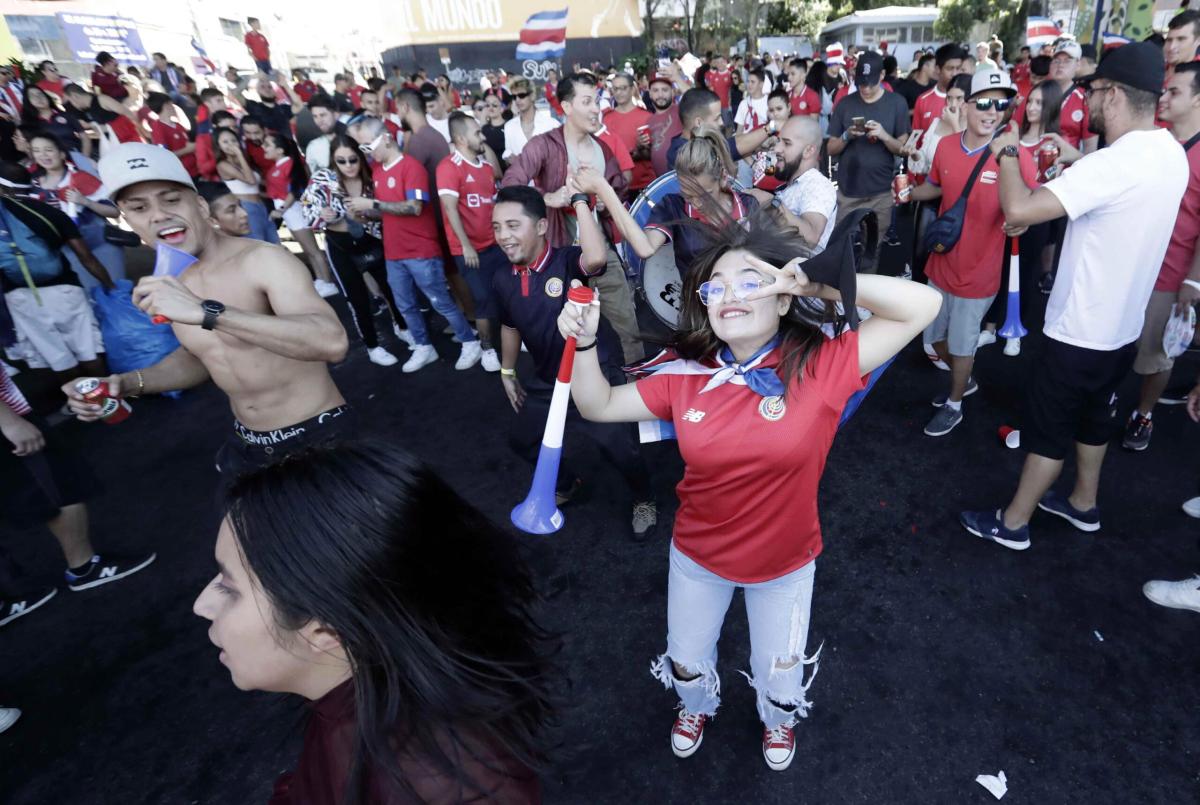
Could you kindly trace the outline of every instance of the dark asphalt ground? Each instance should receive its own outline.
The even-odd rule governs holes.
[[[1034,519],[1032,549],[1019,554],[969,536],[956,522],[957,511],[1003,503],[1015,485],[1023,454],[998,445],[996,427],[1011,421],[1039,339],[1030,337],[1020,358],[1005,358],[999,344],[981,350],[977,372],[982,391],[965,403],[966,420],[949,436],[935,440],[921,433],[948,375],[931,368],[915,343],[902,354],[835,442],[819,494],[826,547],[818,568],[809,647],[824,643],[812,714],[798,728],[798,757],[786,773],[769,772],[762,760],[752,692],[736,671],[748,665],[747,631],[740,596],[729,613],[721,646],[724,704],[696,757],[680,761],[668,749],[674,700],[648,673],[650,661],[664,649],[668,537],[681,463],[669,444],[651,450],[660,500],[660,533],[645,545],[630,543],[622,482],[589,445],[566,441],[587,472],[591,495],[566,509],[566,526],[557,536],[524,538],[531,551],[553,550],[572,583],[542,609],[545,623],[565,634],[560,666],[572,689],[557,735],[566,742],[545,788],[551,803],[983,803],[993,801],[974,777],[1005,770],[1010,788],[1004,803],[1176,803],[1200,801],[1200,616],[1150,605],[1139,589],[1148,578],[1182,578],[1200,569],[1196,525],[1178,506],[1197,491],[1196,450],[1200,432],[1180,407],[1158,409],[1153,445],[1143,454],[1111,450],[1102,481],[1103,530],[1089,536],[1044,513]],[[0,703],[23,708],[23,719],[0,739],[0,801],[17,805],[84,803],[261,803],[296,755],[304,708],[296,698],[237,691],[190,606],[214,571],[213,451],[231,421],[225,397],[210,385],[173,400],[143,399],[121,427],[60,425],[102,475],[108,491],[91,503],[94,539],[101,550],[158,551],[155,565],[127,581],[86,593],[63,591],[43,609],[0,630]],[[442,361],[411,376],[371,365],[359,344],[333,376],[373,429],[431,463],[486,513],[501,522],[526,492],[531,471],[507,451],[505,434],[512,417],[497,377],[452,369],[457,346],[441,340]],[[49,534],[0,531],[0,549],[18,559],[31,583],[61,583],[61,556]],[[1133,404],[1135,378],[1122,389],[1125,412]],[[1189,381],[1200,366],[1191,358],[1178,376]]]

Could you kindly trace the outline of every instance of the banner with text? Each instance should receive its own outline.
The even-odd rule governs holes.
[[[75,60],[85,64],[94,61],[97,53],[104,51],[109,53],[123,64],[146,65],[150,60],[144,49],[136,23],[129,18],[71,13],[58,13],[57,18]]]
[[[561,0],[397,0],[388,7],[395,28],[408,33],[392,44],[397,46],[473,42],[518,42],[522,28],[532,16],[562,8]],[[642,35],[643,25],[636,0],[598,0],[586,6],[577,4],[568,11],[566,38],[634,37]]]

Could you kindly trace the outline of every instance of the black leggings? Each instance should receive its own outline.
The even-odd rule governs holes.
[[[378,346],[380,341],[374,324],[370,294],[362,275],[365,270],[376,280],[390,309],[394,321],[398,323],[404,321],[395,305],[386,274],[386,264],[382,257],[378,239],[368,234],[356,239],[350,233],[327,230],[326,239],[333,274],[348,302],[358,332],[368,349]],[[379,259],[365,261],[362,256],[377,254]]]

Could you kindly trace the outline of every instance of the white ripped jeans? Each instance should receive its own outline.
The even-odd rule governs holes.
[[[667,688],[674,688],[684,707],[692,713],[715,715],[720,702],[720,681],[716,670],[718,638],[735,589],[744,589],[751,644],[750,674],[743,673],[757,693],[757,709],[764,726],[770,729],[806,716],[811,705],[806,695],[818,668],[819,649],[810,657],[805,657],[816,561],[781,577],[761,583],[741,584],[712,573],[679,551],[672,542],[668,588],[668,628],[667,651],[652,664],[651,672]],[[686,681],[676,677],[672,662],[697,677]],[[805,683],[805,668],[811,664],[812,672]]]

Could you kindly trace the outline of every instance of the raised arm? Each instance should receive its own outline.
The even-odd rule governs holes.
[[[590,168],[582,168],[573,176],[573,180],[580,191],[593,194],[602,202],[626,240],[640,258],[646,259],[653,255],[668,240],[661,231],[642,229],[621,202],[616,192],[598,171]]]
[[[1066,211],[1058,197],[1044,186],[1030,189],[1021,173],[1019,158],[1000,157],[1000,151],[1007,146],[1019,146],[1017,134],[1010,129],[995,138],[990,147],[999,164],[999,188],[1000,200],[1006,223],[1014,227],[1026,227],[1065,216]]]

